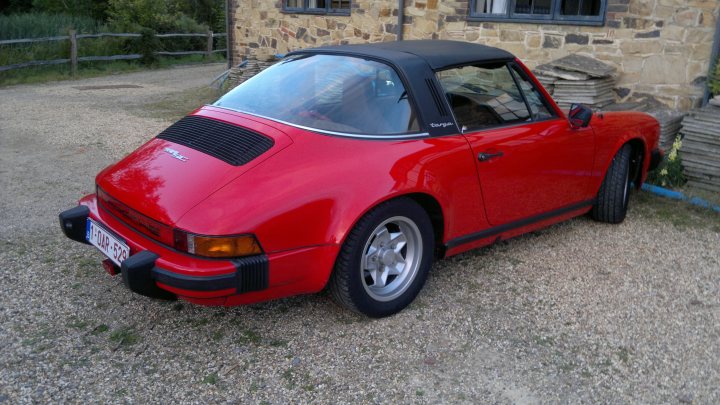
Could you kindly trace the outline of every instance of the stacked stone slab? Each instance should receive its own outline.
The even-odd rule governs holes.
[[[262,54],[251,54],[245,62],[241,63],[238,67],[231,68],[226,81],[228,89],[232,89],[255,75],[261,71],[274,64],[277,60],[276,55]]]
[[[553,95],[555,82],[558,80],[557,77],[549,76],[550,75],[545,75],[540,71],[535,71],[535,75],[538,80],[550,95]]]
[[[720,192],[720,106],[711,104],[702,108],[690,111],[683,121],[681,132],[684,135],[680,151],[685,174],[688,179],[688,185],[713,192]]]
[[[663,150],[668,151],[670,150],[682,126],[682,122],[685,115],[684,113],[666,108],[662,108],[658,109],[654,109],[646,112],[655,117],[660,125],[660,145]]]
[[[572,103],[581,103],[593,108],[601,108],[613,103],[615,98],[612,90],[616,82],[616,68],[591,57],[577,54],[572,54],[546,64],[540,65],[535,69],[535,73],[541,77],[545,83],[552,84],[552,96],[562,109],[568,109]],[[551,78],[555,78],[554,82],[550,83]]]

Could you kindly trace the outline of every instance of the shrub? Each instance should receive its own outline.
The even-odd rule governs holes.
[[[152,29],[159,33],[180,32],[204,32],[208,29],[207,25],[199,23],[181,12],[171,0],[110,0],[108,9],[109,21],[116,30],[124,32],[138,32],[142,27]]]
[[[658,186],[674,188],[684,185],[686,181],[683,171],[682,161],[679,152],[682,145],[681,137],[679,134],[673,143],[672,147],[658,167],[653,171],[648,173],[647,182]]]
[[[140,31],[142,37],[138,38],[137,44],[139,51],[142,56],[141,62],[145,65],[150,66],[156,64],[157,60],[156,51],[160,50],[161,47],[159,39],[155,36],[156,32],[153,30],[148,28],[144,28]]]
[[[708,83],[710,91],[713,95],[720,95],[720,57],[719,57],[711,71],[708,79]]]
[[[74,28],[80,33],[94,33],[98,30],[99,22],[90,17],[78,16],[74,16],[63,14],[37,13],[27,13],[8,15],[0,15],[0,39],[11,39],[30,38],[66,35],[69,29]]]

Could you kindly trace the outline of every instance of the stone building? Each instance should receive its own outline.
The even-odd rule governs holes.
[[[230,11],[231,57],[234,64],[254,52],[281,54],[296,49],[321,45],[436,38],[468,41],[499,47],[512,52],[531,67],[573,53],[583,53],[613,64],[620,72],[617,92],[620,99],[649,93],[670,107],[685,110],[702,103],[706,86],[706,78],[712,61],[717,58],[720,0],[475,0],[453,1],[431,0],[228,0]]]

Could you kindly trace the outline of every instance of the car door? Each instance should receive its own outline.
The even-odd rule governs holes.
[[[446,93],[459,127],[473,150],[487,218],[492,225],[500,225],[522,220],[552,216],[566,208],[588,203],[590,179],[594,153],[594,135],[591,128],[572,129],[564,117],[558,115],[520,68],[515,63],[497,63],[464,66],[437,72],[437,76]]]

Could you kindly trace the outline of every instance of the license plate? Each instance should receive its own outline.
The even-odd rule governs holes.
[[[86,240],[97,248],[118,266],[129,256],[130,250],[128,246],[120,239],[89,218],[88,217],[86,228]]]

